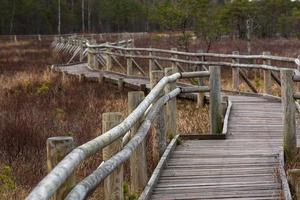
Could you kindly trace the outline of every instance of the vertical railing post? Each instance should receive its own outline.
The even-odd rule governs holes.
[[[63,136],[59,137],[52,137],[47,139],[47,162],[48,172],[49,172],[75,147],[73,138],[71,137],[66,137]],[[64,200],[67,195],[73,187],[75,184],[75,176],[73,173],[56,192],[53,196],[51,200]]]
[[[14,42],[17,43],[18,42],[17,37],[18,36],[14,35]]]
[[[204,107],[205,103],[205,94],[203,93],[198,93],[197,96],[197,107]],[[199,71],[203,71],[205,70],[204,65],[199,65],[201,66],[197,66],[197,70]],[[199,78],[198,81],[200,86],[204,86],[204,82],[203,79]],[[200,56],[199,59],[202,62],[204,62],[205,58],[204,60],[204,56]],[[204,53],[204,50],[202,49],[200,49],[196,52],[199,53]]]
[[[300,82],[297,82],[296,85],[296,91],[300,92]],[[300,72],[300,67],[298,64],[296,67],[298,71],[299,74]],[[298,54],[297,59],[300,60],[300,55],[299,56]],[[299,102],[299,101],[298,100],[298,102]]]
[[[93,49],[92,58],[92,68],[95,69],[99,69],[99,64],[97,58],[97,53],[95,52],[97,52],[95,48]],[[96,41],[95,40],[91,40],[91,44],[96,44]]]
[[[87,58],[88,56],[87,60],[88,58],[88,65],[91,69],[92,68],[95,66],[93,64],[94,60],[93,55],[92,48],[89,47],[87,52],[88,54]]]
[[[285,70],[281,70],[281,93],[282,97],[283,115],[283,134],[284,138],[283,143],[285,159],[287,162],[291,162],[293,160],[297,153],[296,129],[295,115],[296,109],[295,101],[293,95],[294,94],[293,79],[294,71],[290,69],[283,69]]]
[[[79,61],[82,62],[83,60],[83,56],[84,48],[83,50],[84,46],[83,42],[80,38],[79,41],[79,46],[80,50],[79,55]]]
[[[127,62],[127,75],[134,75],[133,63],[132,59],[133,59],[132,57],[128,57],[126,58]],[[127,42],[126,46],[130,48],[133,48],[134,46],[134,40],[132,40],[131,43],[129,43]],[[133,55],[133,51],[130,50],[125,53],[127,53],[131,56]]]
[[[238,67],[232,67],[232,84],[233,90],[238,91],[239,91],[240,80],[239,77],[239,72],[240,68]],[[235,64],[239,63],[239,59],[237,58],[233,58],[232,61],[233,64]],[[239,52],[237,51],[233,51],[232,54],[235,55],[239,55]]]
[[[93,60],[92,63],[93,61],[93,68],[95,69],[99,69],[99,63],[97,57],[97,53],[95,53],[97,52],[93,53],[93,58],[92,56]]]
[[[121,165],[108,176],[104,181],[104,200],[116,200],[123,199],[123,166]],[[111,129],[117,125],[122,121],[122,113],[113,112],[111,113],[103,113],[102,116],[102,133],[103,133]],[[109,159],[118,152],[122,149],[122,138],[120,138],[115,141],[103,149],[103,160],[104,162]]]
[[[267,94],[272,94],[272,83],[271,70],[264,69],[263,71],[264,79],[264,92]],[[263,64],[266,65],[271,65],[271,60],[267,59],[263,59]],[[263,55],[271,55],[271,53],[269,52],[263,52]]]
[[[127,51],[127,52],[130,56],[128,57],[126,57],[127,65],[127,74],[128,76],[133,75],[133,64],[132,57],[130,57],[132,54],[133,56],[133,52],[131,51]]]
[[[163,153],[166,147],[166,137],[165,118],[165,108],[164,105],[158,113],[156,118],[153,123],[153,126],[155,130],[154,132],[153,139],[153,154],[154,162],[157,163],[160,157]],[[160,70],[155,70],[151,72],[150,77],[150,84],[151,88],[155,88],[154,87],[164,76],[164,72]],[[164,95],[164,91],[162,90],[159,96],[160,97]]]
[[[111,53],[111,49],[108,47],[106,47],[105,62],[106,60],[106,69],[107,71],[111,71],[112,69],[112,59],[110,53]],[[106,44],[109,45],[108,41]]]
[[[130,185],[131,193],[138,193],[142,191],[147,183],[147,170],[146,149],[146,144],[145,139],[137,148],[133,153],[130,158]],[[140,91],[134,91],[128,93],[128,113],[130,113],[143,101],[144,97],[144,92]],[[131,128],[130,132],[131,138],[134,137],[142,122],[142,118]]]
[[[176,69],[177,67],[177,62],[176,61],[172,61],[171,67]],[[172,58],[175,59],[179,58],[178,57],[178,55],[176,54],[172,54]],[[172,51],[177,51],[177,48],[171,48]]]
[[[213,134],[221,134],[222,132],[222,121],[223,117],[222,112],[221,91],[221,82],[220,67],[218,66],[210,66],[210,81],[209,79],[210,85],[210,133]]]
[[[167,104],[166,105],[166,133],[169,139],[170,138],[174,138],[177,133],[176,121],[177,109],[176,102],[176,98],[172,98],[174,99],[169,100]],[[172,83],[167,84],[165,88],[165,92],[166,94],[170,92],[175,89],[176,89],[176,82],[172,82]],[[177,68],[176,67],[173,67],[169,68],[165,68],[165,76],[168,76],[173,74],[177,72]]]
[[[150,58],[153,56],[153,51],[152,53],[151,48],[150,46],[149,57],[150,57],[149,60],[149,78],[151,75],[151,73],[154,69],[155,71],[155,68],[154,59]]]

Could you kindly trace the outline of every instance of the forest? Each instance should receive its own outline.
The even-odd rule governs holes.
[[[247,33],[247,26],[253,35],[259,38],[274,37],[300,37],[300,2],[288,0],[256,0],[254,1],[242,0],[145,0],[0,0],[0,34],[59,34],[76,32],[89,33],[111,32],[164,31],[178,32],[183,33],[186,38],[190,32],[206,40],[214,40],[226,35],[235,36],[242,39],[246,37]]]

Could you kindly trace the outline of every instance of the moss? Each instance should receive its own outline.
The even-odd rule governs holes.
[[[136,193],[130,193],[129,190],[129,184],[126,182],[124,182],[123,185],[123,190],[124,200],[137,200],[138,198],[138,194]]]
[[[49,89],[49,85],[47,83],[43,83],[40,87],[37,88],[37,92],[35,92],[39,95],[43,95],[42,94],[48,93]]]
[[[0,193],[10,191],[14,191],[16,188],[15,178],[14,178],[11,167],[5,165],[0,168]]]

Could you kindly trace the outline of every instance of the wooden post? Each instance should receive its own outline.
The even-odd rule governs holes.
[[[72,137],[66,137],[63,136],[59,137],[52,137],[47,139],[47,164],[48,172],[49,172],[67,155],[70,151],[74,149],[74,141]],[[63,200],[74,186],[75,184],[75,177],[74,172],[57,191],[52,197],[51,199],[54,200]]]
[[[95,53],[93,53],[93,68],[95,69],[99,69],[99,63],[97,59],[97,54]]]
[[[98,82],[99,84],[103,84],[104,82],[104,78],[103,74],[99,74],[98,78],[97,76]]]
[[[239,91],[240,80],[239,77],[239,72],[240,68],[238,67],[232,67],[232,84],[233,90],[238,91]],[[239,63],[239,59],[235,58],[233,58],[232,61],[233,64]],[[237,51],[233,51],[232,54],[235,55],[239,55],[239,52]]]
[[[176,136],[177,135],[176,118],[177,113],[176,98],[172,98],[166,105],[166,131],[168,138],[172,138]],[[165,92],[166,94],[170,92],[175,89],[176,89],[176,82],[172,82],[174,83],[169,83],[165,88]],[[168,76],[173,74],[177,72],[177,68],[176,67],[173,67],[169,68],[165,68],[165,76]]]
[[[119,166],[116,170],[109,175],[104,181],[104,199],[107,200],[118,200],[123,199],[123,166]],[[122,120],[122,113],[112,112],[110,113],[103,113],[102,116],[102,133],[104,133],[119,124]],[[103,149],[103,160],[104,162],[109,159],[118,152],[122,149],[122,138],[119,138],[108,146]]]
[[[38,37],[38,41],[41,41],[41,35],[39,33]]]
[[[198,93],[197,98],[197,107],[200,108],[204,107],[205,103],[205,94],[203,93]],[[199,78],[198,80],[199,84],[199,86],[204,86],[204,82],[203,79]],[[197,70],[200,71],[204,71],[205,69],[202,64],[200,67],[199,65]],[[203,62],[204,60],[204,56],[200,56],[200,61]],[[196,52],[198,53],[203,53],[205,52],[201,49]]]
[[[297,89],[296,87],[296,91],[300,92],[300,82],[297,82],[296,85]],[[296,65],[298,66],[296,66],[299,73],[300,73],[300,66]],[[298,59],[300,60],[300,55],[298,55],[297,58]],[[298,100],[298,102],[299,102],[299,101]]]
[[[132,57],[126,57],[127,65],[127,74],[128,76],[133,75],[133,64]],[[129,55],[132,55],[133,52],[131,51],[129,51]]]
[[[137,148],[133,153],[131,157],[130,158],[130,185],[131,193],[139,193],[143,190],[147,183],[148,178],[147,175],[147,170],[146,149],[146,144],[145,139]],[[128,113],[130,113],[143,101],[144,97],[144,92],[140,91],[134,91],[128,93]],[[135,124],[130,131],[131,139],[136,134],[142,122],[142,119],[138,119],[140,120]]]
[[[91,52],[92,50],[92,48],[88,48],[88,53],[87,51],[88,55],[87,58],[88,56],[88,66],[91,68],[93,68],[93,61],[94,61],[93,57],[93,53]]]
[[[287,162],[291,162],[296,155],[297,153],[296,129],[295,115],[296,109],[295,101],[293,97],[294,91],[293,83],[293,79],[294,71],[290,69],[283,69],[285,70],[281,70],[281,93],[282,97],[283,115],[283,128],[284,142],[283,147],[284,145],[284,151],[285,159]]]
[[[124,89],[124,82],[123,78],[119,78],[118,81],[118,89],[119,91],[123,91]]]
[[[18,36],[14,35],[14,42],[17,43],[18,42],[17,37]]]
[[[155,70],[155,66],[154,61],[152,58],[149,58],[149,77],[150,77],[153,70]],[[153,52],[151,51],[149,51],[149,55],[150,57],[153,56]]]
[[[263,70],[264,78],[264,92],[267,94],[272,94],[272,83],[271,70],[265,70],[267,69]],[[264,59],[263,62],[264,65],[271,65],[271,60],[267,59]],[[271,55],[271,53],[269,52],[263,52],[263,55]]]
[[[210,133],[213,134],[221,134],[222,132],[222,118],[223,120],[222,112],[221,93],[221,88],[220,71],[220,67],[218,66],[210,66],[210,115]]]
[[[177,68],[177,62],[173,61],[172,62],[171,67],[173,68]],[[179,58],[178,57],[178,55],[176,54],[172,54],[172,58],[175,59]],[[177,51],[177,48],[171,48],[172,51]]]
[[[107,48],[106,52],[107,52],[105,56],[106,64],[106,69],[107,71],[111,71],[112,69],[112,59],[109,53],[111,52],[111,49],[109,48]],[[107,44],[108,45],[109,45],[108,41]]]
[[[79,61],[82,62],[83,60],[83,51],[84,53],[83,45],[83,41],[79,39],[79,45],[80,49],[79,56]]]
[[[166,138],[165,117],[165,107],[163,106],[161,110],[158,113],[156,118],[153,123],[153,126],[155,130],[155,134],[153,138],[153,154],[154,162],[156,163],[158,162],[160,157],[163,153],[166,147]],[[154,87],[164,76],[164,72],[160,70],[155,70],[151,72],[150,77],[150,84],[151,88],[155,88]],[[160,97],[164,95],[164,91],[163,90],[159,96]]]
[[[287,171],[287,173],[289,181],[293,188],[295,193],[294,193],[296,196],[295,200],[300,200],[300,169],[291,169]]]

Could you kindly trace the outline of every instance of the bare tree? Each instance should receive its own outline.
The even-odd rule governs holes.
[[[88,32],[91,32],[91,0],[88,0]]]
[[[13,29],[14,25],[15,11],[15,6],[16,8],[15,4],[15,0],[13,0],[13,6],[12,13],[10,21],[10,34],[12,34]]]
[[[61,32],[61,0],[58,0],[58,33],[60,36]]]
[[[82,18],[82,31],[84,34],[85,30],[85,20],[84,5],[84,0],[82,0],[81,8]]]

